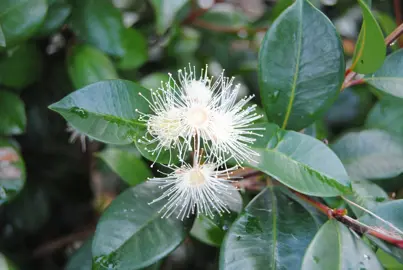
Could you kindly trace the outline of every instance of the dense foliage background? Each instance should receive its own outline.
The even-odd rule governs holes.
[[[358,232],[363,240],[352,233],[342,211],[328,214],[341,220],[326,221],[326,216],[304,200],[304,194],[321,197],[315,200],[325,207],[347,209],[349,215],[399,241],[403,238],[398,232],[403,229],[402,177],[403,167],[403,60],[401,29],[392,33],[402,22],[402,1],[300,0],[197,0],[0,0],[0,217],[0,269],[90,269],[94,259],[94,269],[272,269],[299,269],[302,264],[304,269],[347,269],[359,265],[363,269],[403,269],[403,251],[396,246]],[[198,70],[208,64],[210,75],[218,76],[224,68],[226,76],[234,76],[241,85],[242,95],[254,94],[266,121],[275,123],[266,127],[264,138],[276,138],[275,146],[267,146],[274,154],[261,153],[266,161],[256,168],[274,178],[246,168],[245,179],[240,185],[239,205],[233,206],[233,213],[217,219],[202,217],[185,221],[143,220],[155,226],[146,233],[137,233],[112,255],[93,255],[107,253],[115,234],[131,233],[120,219],[115,225],[100,225],[93,245],[92,240],[99,219],[106,208],[121,192],[146,180],[148,176],[157,175],[162,166],[148,167],[152,162],[142,147],[128,140],[126,145],[107,144],[81,137],[63,118],[47,107],[76,90],[100,81],[119,78],[136,82],[146,88],[159,88],[161,81],[190,63]],[[125,193],[116,200],[128,209],[112,204],[103,220],[120,211],[136,211],[138,202],[146,203],[152,200],[154,191],[138,188],[134,197]],[[87,117],[88,112],[59,103],[51,108],[76,124]],[[392,223],[391,227],[350,204],[346,200],[357,203]],[[88,102],[104,99],[102,82],[84,89],[101,89],[99,95],[86,96]],[[343,185],[344,167],[348,173],[352,189]],[[278,184],[274,179],[300,192],[296,194]],[[142,252],[151,254],[152,260],[142,259]],[[296,97],[292,109],[288,108],[290,97]],[[273,151],[288,155],[290,159],[283,159]],[[318,186],[319,181],[328,181],[326,187]],[[298,179],[293,172],[301,169]],[[333,181],[329,175],[341,176]],[[296,81],[298,70],[302,81]],[[286,67],[295,64],[297,70]],[[345,200],[337,195],[345,194]]]

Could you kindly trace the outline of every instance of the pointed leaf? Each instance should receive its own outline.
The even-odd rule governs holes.
[[[403,54],[403,49],[401,49],[389,55],[388,56],[381,67],[374,73],[365,77],[364,81],[381,91],[394,96],[401,98],[403,98],[403,89],[401,86],[403,82],[403,60],[402,62]]]
[[[146,114],[149,110],[148,103],[139,94],[149,97],[149,91],[133,82],[122,80],[110,80],[108,81],[103,81],[89,85],[72,93],[61,100],[49,106],[49,108],[61,114],[74,128],[90,137],[106,143],[119,144],[128,144],[133,142],[140,128],[144,126],[143,122],[139,121],[139,114],[136,109]]]
[[[386,47],[382,31],[370,9],[367,4],[362,0],[357,0],[362,10],[363,18],[363,22],[356,46],[353,58],[351,69],[358,73],[365,74],[371,73],[377,71],[381,67],[386,55]]]
[[[254,167],[271,176],[286,185],[302,193],[317,196],[321,196],[325,197],[332,196],[336,196],[344,193],[350,191],[350,183],[349,178],[341,162],[335,154],[325,144],[318,140],[307,135],[291,131],[284,131],[277,126],[272,124],[268,124],[262,138],[258,139],[253,146],[253,149],[259,153],[260,157],[256,158],[258,163],[250,162],[248,166]]]
[[[26,124],[26,118],[24,104],[22,100],[18,96],[13,93],[6,91],[0,91],[0,135],[16,135],[21,134],[25,132]]]
[[[360,179],[377,179],[394,177],[403,172],[403,139],[381,130],[366,130],[359,132],[351,132],[344,135],[332,145],[332,148],[341,160],[346,168],[350,176]]]
[[[351,269],[363,269],[380,270],[384,269],[373,252],[358,236],[336,220],[332,219],[325,223],[318,232],[306,251],[301,270],[320,270],[324,269],[328,270]]]
[[[344,62],[343,51],[340,39],[334,27],[328,18],[306,0],[297,0],[294,4],[284,11],[270,27],[261,46],[259,56],[259,66],[260,88],[263,103],[268,119],[284,128],[299,130],[310,125],[321,116],[325,109],[331,105],[338,94],[344,78]]]
[[[72,81],[75,88],[81,88],[85,86],[102,80],[113,79],[117,79],[118,75],[113,64],[109,58],[101,51],[94,47],[87,45],[77,45],[72,48],[69,52],[67,59],[68,70],[70,78]]]
[[[137,156],[133,153],[116,148],[109,147],[96,155],[107,163],[110,168],[116,173],[129,185],[134,186],[143,182],[153,175],[152,174],[148,166]]]
[[[282,192],[280,188],[269,187],[264,190],[251,201],[240,216],[231,227],[227,235],[221,248],[220,259],[220,269],[224,270],[235,269],[298,269],[301,264],[304,252],[321,224],[320,220],[317,217],[317,212],[303,204],[289,198]]]
[[[108,269],[131,270],[138,269],[152,264],[165,256],[172,251],[183,241],[186,236],[184,223],[179,220],[175,217],[166,218],[162,219],[159,211],[165,202],[161,201],[150,205],[149,202],[161,194],[161,189],[152,183],[147,182],[127,190],[118,197],[112,203],[102,216],[97,226],[96,232],[93,240],[92,253],[94,260],[94,269]]]
[[[47,5],[47,0],[0,0],[0,22],[7,46],[10,47],[17,44],[17,43],[25,40],[32,36],[41,25],[45,18],[48,6]]]

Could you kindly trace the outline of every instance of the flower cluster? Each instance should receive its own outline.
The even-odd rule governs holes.
[[[255,140],[254,136],[260,135],[256,132],[262,128],[253,127],[254,121],[262,117],[255,112],[256,105],[247,105],[253,96],[246,96],[238,100],[239,85],[233,86],[234,78],[225,78],[223,73],[216,79],[209,77],[207,67],[201,71],[201,76],[196,75],[195,67],[178,71],[178,80],[176,81],[171,74],[168,82],[162,83],[159,89],[151,90],[151,98],[146,98],[152,113],[148,114],[140,112],[141,116],[140,120],[145,122],[147,127],[147,134],[139,141],[153,147],[147,150],[155,155],[157,161],[162,151],[178,150],[178,156],[181,163],[180,167],[168,163],[173,172],[162,178],[154,178],[149,180],[159,183],[161,189],[166,189],[161,197],[153,201],[168,200],[161,211],[165,211],[163,217],[168,217],[175,212],[182,219],[194,213],[202,213],[213,216],[215,212],[221,213],[229,210],[226,202],[220,194],[228,192],[228,186],[231,181],[231,173],[245,162],[254,162],[258,154],[249,147]],[[238,164],[228,169],[226,163],[231,158]],[[192,166],[185,161],[189,152],[193,161]]]

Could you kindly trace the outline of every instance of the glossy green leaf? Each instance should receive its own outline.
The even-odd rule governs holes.
[[[0,84],[7,86],[11,88],[21,89],[33,83],[39,79],[42,71],[42,56],[36,45],[33,43],[24,43],[26,44],[21,44],[17,47],[9,51],[0,58]]]
[[[6,42],[4,34],[0,23],[0,47],[6,47]]]
[[[141,33],[134,29],[130,28],[125,30],[123,40],[124,47],[125,51],[124,55],[118,63],[118,68],[123,69],[129,69],[138,68],[146,62],[148,58],[148,53],[147,42],[145,38]]]
[[[383,267],[369,246],[366,245],[356,234],[352,232],[345,226],[334,219],[332,219],[325,223],[318,232],[306,251],[302,265],[302,270],[320,270],[359,269],[383,270]]]
[[[403,50],[401,49],[389,55],[388,56],[381,67],[374,73],[365,77],[364,81],[381,91],[394,96],[401,98],[403,98],[403,89],[401,86],[403,82],[403,61],[401,61],[403,56]]]
[[[353,192],[352,195],[346,195],[347,199],[352,201],[362,207],[366,209],[371,211],[375,209],[378,205],[385,201],[389,200],[387,193],[381,188],[377,185],[369,181],[365,180],[353,180],[352,183],[352,188]],[[350,206],[354,213],[357,217],[362,216],[365,212],[351,203]]]
[[[403,200],[395,200],[381,204],[372,212],[379,217],[384,220],[388,222],[398,229],[398,230],[403,231]],[[380,228],[382,228],[383,232],[395,238],[402,239],[402,234],[398,232],[393,228],[388,225],[383,221],[371,215],[366,214],[358,220],[369,226]],[[393,245],[387,243],[377,238],[370,236],[366,236],[383,250],[394,257],[402,263],[403,263],[403,249],[397,247]]]
[[[0,22],[7,45],[9,47],[27,39],[33,35],[41,25],[45,18],[48,6],[47,5],[47,0],[2,0],[0,3]]]
[[[1,253],[0,254],[0,269],[5,270],[18,270],[18,268],[8,259]]]
[[[371,110],[368,115],[365,125],[367,128],[376,129],[380,129],[385,130],[391,133],[394,133],[398,135],[403,135],[403,121],[400,120],[403,119],[403,99],[399,99],[392,97],[386,96],[379,101]]]
[[[25,166],[22,158],[15,147],[7,141],[3,139],[0,139],[0,205],[8,201],[21,191],[25,183]],[[2,99],[0,96],[0,102]]]
[[[106,210],[98,223],[92,246],[92,253],[94,260],[94,269],[108,269],[131,270],[138,269],[152,264],[165,256],[175,249],[184,239],[186,235],[184,224],[178,219],[174,217],[163,219],[158,212],[166,202],[162,201],[150,205],[149,202],[161,194],[161,189],[152,183],[147,182],[127,190],[114,200],[107,210]]]
[[[382,65],[385,59],[386,53],[386,47],[382,31],[370,9],[367,4],[362,0],[357,0],[362,10],[363,18],[363,22],[356,46],[353,58],[353,62],[350,68],[351,69],[358,73],[365,74],[372,73],[379,69]]]
[[[77,45],[71,49],[68,55],[67,61],[69,76],[72,81],[75,88],[81,88],[85,86],[102,80],[113,79],[117,79],[118,75],[113,64],[109,58],[101,51],[96,48],[89,45]]]
[[[149,97],[149,91],[135,83],[123,80],[108,80],[89,85],[72,93],[61,100],[49,106],[49,108],[59,113],[78,131],[90,137],[103,142],[115,144],[127,144],[132,143],[135,139],[140,127],[144,126],[143,122],[139,121],[139,114],[136,109],[146,114],[149,110],[148,103],[139,94]]]
[[[334,27],[327,17],[305,0],[297,0],[294,4],[281,14],[269,29],[261,46],[259,56],[259,67],[260,89],[263,105],[269,120],[285,128],[299,130],[310,125],[321,116],[325,109],[329,107],[337,96],[344,78],[344,61],[342,45],[338,35]]]
[[[152,0],[150,1],[153,6],[154,10],[156,14],[156,26],[157,32],[158,34],[162,34],[168,29],[169,29],[174,22],[176,16],[178,12],[189,0],[172,0],[168,1],[160,0]]]
[[[57,1],[53,1],[50,5],[43,24],[40,29],[39,34],[42,35],[48,35],[56,31],[61,28],[63,24],[64,24],[71,13],[71,5],[65,0],[55,0]]]
[[[271,176],[286,185],[302,193],[317,196],[329,197],[339,195],[350,191],[350,182],[347,173],[338,157],[322,142],[307,135],[291,131],[286,131],[273,124],[265,125],[266,131],[262,132],[263,137],[258,139],[253,146],[253,149],[261,155],[256,158],[257,163],[251,161],[248,166],[254,167]]]
[[[65,270],[91,270],[92,268],[92,252],[91,254],[92,242],[93,238],[91,237],[85,241],[79,249],[74,252],[67,263]]]
[[[332,145],[332,148],[343,163],[349,175],[352,177],[360,179],[377,179],[394,177],[403,172],[403,139],[401,138],[381,130],[365,130],[360,132],[351,132],[344,135]]]
[[[202,242],[209,245],[214,246],[220,246],[223,240],[226,233],[238,215],[242,210],[242,198],[238,191],[230,185],[231,189],[229,193],[225,193],[221,195],[226,197],[223,201],[230,202],[228,206],[230,213],[225,212],[222,216],[220,215],[216,215],[212,218],[201,213],[195,220],[192,228],[190,232],[190,235]]]
[[[110,0],[71,0],[72,6],[72,15],[70,19],[72,29],[79,39],[95,46],[105,52],[112,55],[119,56],[123,56],[125,51],[123,37],[125,29],[123,25],[122,17],[120,11],[116,8],[113,5]]]
[[[127,183],[132,186],[139,184],[147,180],[152,174],[149,168],[136,154],[116,148],[109,147],[96,155],[107,163],[110,168],[116,173]]]
[[[0,135],[15,135],[23,133],[25,130],[26,124],[26,120],[24,104],[19,98],[18,96],[13,93],[6,91],[0,91]]]
[[[320,220],[317,217],[317,212],[309,210],[302,204],[289,198],[278,188],[269,187],[264,190],[251,201],[240,216],[230,228],[221,248],[220,257],[220,269],[224,270],[235,269],[299,269],[305,250],[321,224]]]

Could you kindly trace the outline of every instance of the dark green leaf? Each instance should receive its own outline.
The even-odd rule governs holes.
[[[378,259],[386,269],[391,270],[402,270],[403,268],[403,263],[401,263],[392,256],[388,254],[381,249],[378,249],[376,252]]]
[[[350,68],[358,73],[365,74],[371,73],[377,71],[381,67],[386,55],[386,47],[382,31],[370,9],[367,4],[362,0],[358,0],[363,14],[363,22],[356,46],[353,58],[353,62]]]
[[[25,166],[23,161],[20,155],[15,147],[11,144],[3,139],[0,139],[0,205],[12,199],[15,195],[19,193],[23,187],[25,182]],[[0,116],[1,120],[3,118]],[[1,96],[0,100],[2,100]]]
[[[359,132],[351,132],[344,135],[332,145],[332,148],[341,160],[350,176],[359,179],[377,179],[394,177],[403,172],[403,140],[398,137],[381,130],[366,130]]]
[[[127,183],[132,186],[136,185],[145,181],[153,175],[147,165],[137,156],[133,153],[116,148],[109,147],[96,155],[107,163],[110,168],[116,173]]]
[[[290,199],[278,188],[269,187],[265,189],[251,201],[240,216],[231,227],[227,235],[221,248],[220,261],[220,269],[298,269],[301,264],[304,252],[321,224],[316,215],[317,212],[312,212],[303,205],[296,201]]]
[[[0,47],[6,47],[6,42],[4,34],[0,23]]]
[[[8,48],[17,43],[27,39],[34,34],[43,22],[45,18],[47,10],[47,0],[0,0],[0,23]]]
[[[48,35],[60,29],[67,19],[71,12],[71,5],[64,0],[56,0],[51,3],[49,7],[48,11],[46,15],[45,20],[39,32],[39,34],[44,35]]]
[[[150,205],[149,202],[161,194],[161,190],[154,184],[147,182],[127,190],[112,202],[99,221],[93,242],[92,251],[95,269],[108,269],[131,270],[138,269],[152,264],[165,256],[172,251],[182,242],[186,235],[185,229],[183,223],[174,217],[163,219],[158,212],[162,207],[165,202],[161,201]]]
[[[1,253],[0,254],[0,269],[5,270],[18,270],[18,268],[9,260]]]
[[[135,29],[130,28],[125,30],[123,39],[125,52],[118,64],[119,69],[130,69],[137,68],[144,64],[147,61],[148,55],[147,41],[143,35]]]
[[[24,104],[19,98],[19,97],[12,93],[5,91],[0,91],[0,135],[15,135],[23,133],[25,131],[26,123],[26,118],[25,113]]]
[[[365,180],[352,180],[352,185],[353,195],[346,195],[347,199],[348,199],[370,211],[374,210],[379,204],[383,202],[388,200],[388,196],[386,192],[381,188],[377,185],[369,181]],[[357,217],[362,216],[366,212],[351,204],[349,205]]]
[[[373,252],[358,236],[336,220],[332,219],[325,223],[318,232],[306,251],[302,265],[302,270],[320,270],[359,269],[369,269],[373,270],[384,269]]]
[[[376,215],[385,220],[401,231],[403,230],[403,200],[395,200],[381,204],[372,212]],[[402,239],[402,233],[398,232],[383,221],[369,214],[363,216],[358,220],[371,227],[379,228],[384,233],[389,234],[392,238]],[[367,237],[383,250],[397,259],[403,264],[403,249],[397,247],[393,245],[387,243],[377,238],[370,236]]]
[[[34,43],[26,43],[20,45],[14,49],[10,50],[4,55],[0,59],[0,84],[7,86],[12,88],[21,89],[31,84],[36,81],[40,77],[42,70],[42,57],[40,52]]]
[[[151,4],[152,4],[156,14],[156,24],[157,32],[158,34],[162,34],[169,28],[170,28],[173,23],[178,12],[189,0],[172,0],[168,1],[160,0],[151,0]]]
[[[400,49],[387,57],[382,66],[374,73],[365,77],[364,80],[369,84],[381,91],[394,96],[398,97],[403,98],[403,89],[401,86],[403,82],[403,63],[402,59],[403,55],[403,50]]]
[[[74,32],[80,39],[97,47],[108,54],[119,56],[123,56],[125,51],[123,37],[125,29],[123,25],[122,17],[118,9],[114,7],[110,0],[71,0],[72,6],[73,6],[71,20],[71,26]]]
[[[109,58],[103,52],[99,50],[94,47],[87,45],[77,45],[71,49],[68,55],[67,62],[69,75],[74,85],[77,89],[85,86],[102,80],[113,79],[117,79],[118,75],[113,64]]]
[[[93,238],[91,237],[86,240],[78,250],[77,249],[73,255],[72,255],[67,263],[65,270],[91,270],[92,268],[92,252],[91,254],[92,242]]]
[[[286,131],[273,124],[265,125],[266,130],[263,134],[263,137],[258,139],[253,146],[253,149],[257,151],[260,155],[257,159],[258,163],[250,162],[248,166],[254,167],[271,176],[286,185],[302,193],[317,196],[327,197],[340,195],[350,190],[350,182],[347,173],[338,157],[322,142],[307,135],[291,131]]]
[[[374,106],[370,112],[366,121],[365,126],[368,128],[385,130],[391,133],[394,133],[398,135],[403,135],[403,121],[401,121],[403,118],[403,100],[392,97],[385,96]]]
[[[64,98],[58,102],[49,106],[49,108],[59,113],[78,131],[85,134],[90,137],[106,143],[119,144],[128,144],[134,141],[138,131],[145,123],[138,120],[140,115],[136,109],[146,114],[149,110],[148,103],[139,94],[149,97],[149,91],[135,83],[123,80],[109,80],[92,84],[74,92]]]
[[[230,186],[232,190],[227,194],[221,194],[224,195],[228,198],[224,200],[232,202],[228,206],[231,213],[223,213],[222,217],[221,215],[216,215],[212,218],[201,213],[195,220],[192,228],[189,234],[194,237],[200,241],[209,245],[216,246],[220,246],[223,240],[226,233],[236,218],[238,214],[242,211],[242,198],[239,193],[236,189]]]
[[[261,46],[259,60],[260,89],[264,107],[269,120],[278,124],[283,128],[298,130],[308,126],[320,117],[326,108],[330,106],[338,94],[344,78],[344,61],[342,45],[338,35],[334,27],[327,17],[305,0],[298,0],[294,4],[281,14],[269,29]]]

